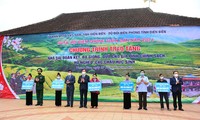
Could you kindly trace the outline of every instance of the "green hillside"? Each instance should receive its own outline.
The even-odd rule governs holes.
[[[196,39],[198,40],[192,40],[185,42],[180,43],[180,45],[182,45],[188,47],[195,47],[199,48],[200,44],[200,39]]]
[[[200,67],[200,46],[199,48],[200,44],[200,39],[196,39],[198,40],[192,40],[185,42],[179,44],[182,45],[188,48],[189,48],[188,54],[189,53],[190,54],[190,58],[193,59],[193,64],[197,66],[195,67]]]

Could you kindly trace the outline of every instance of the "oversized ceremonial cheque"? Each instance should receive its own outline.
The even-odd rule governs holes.
[[[101,91],[102,87],[102,83],[100,82],[89,82],[88,85],[88,91]]]
[[[51,88],[56,89],[63,89],[64,87],[64,81],[62,80],[54,80],[52,83],[52,84]]]
[[[170,84],[168,83],[156,83],[155,85],[157,93],[158,92],[170,92]]]
[[[120,90],[123,91],[129,91],[133,92],[134,90],[134,83],[132,82],[120,82]]]
[[[21,89],[24,90],[32,90],[33,89],[34,81],[24,81],[23,80]]]

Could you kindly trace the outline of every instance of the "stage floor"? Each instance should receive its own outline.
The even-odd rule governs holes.
[[[128,110],[123,110],[123,106],[121,102],[99,102],[99,106],[98,109],[91,109],[90,106],[90,102],[88,102],[88,108],[79,108],[79,101],[75,101],[74,106],[73,108],[69,107],[63,107],[67,104],[64,100],[61,107],[56,107],[54,101],[46,100],[44,101],[44,105],[42,106],[26,106],[25,104],[25,100],[7,99],[0,99],[0,120],[200,120],[200,104],[183,104],[183,107],[185,111],[174,111],[171,103],[170,106],[172,111],[168,111],[165,109],[161,111],[159,103],[148,103],[148,111],[142,110],[138,111],[137,109],[138,107],[138,103],[132,103],[132,109]],[[36,101],[34,101],[35,105]]]

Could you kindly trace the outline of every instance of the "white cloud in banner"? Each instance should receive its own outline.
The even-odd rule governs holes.
[[[39,22],[53,18],[62,13],[70,13],[79,12],[92,11],[103,10],[118,9],[141,8],[149,6],[147,1],[145,4],[143,0],[0,0],[0,31],[2,31],[35,23]],[[200,0],[157,0],[156,3],[151,3],[151,7],[153,11],[180,15],[194,17],[199,17],[200,19]]]

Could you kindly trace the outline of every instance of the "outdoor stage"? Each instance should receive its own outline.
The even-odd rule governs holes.
[[[72,108],[63,106],[66,105],[66,101],[63,101],[61,107],[57,107],[54,105],[54,101],[51,101],[45,100],[43,106],[25,106],[25,100],[7,99],[0,99],[0,120],[176,120],[174,119],[181,120],[199,120],[200,118],[200,104],[183,104],[183,107],[185,111],[174,111],[172,107],[172,104],[170,104],[170,109],[171,107],[172,111],[167,111],[165,108],[162,112],[160,109],[160,104],[158,103],[149,103],[148,106],[148,111],[142,110],[138,111],[137,109],[138,107],[138,103],[132,103],[132,109],[130,110],[123,110],[122,102],[99,102],[99,108],[97,109],[91,109],[89,105],[90,105],[90,102],[88,102],[88,107],[87,109],[83,108],[79,109],[79,101],[75,101],[74,107]],[[34,101],[34,105],[36,103],[35,99]]]

